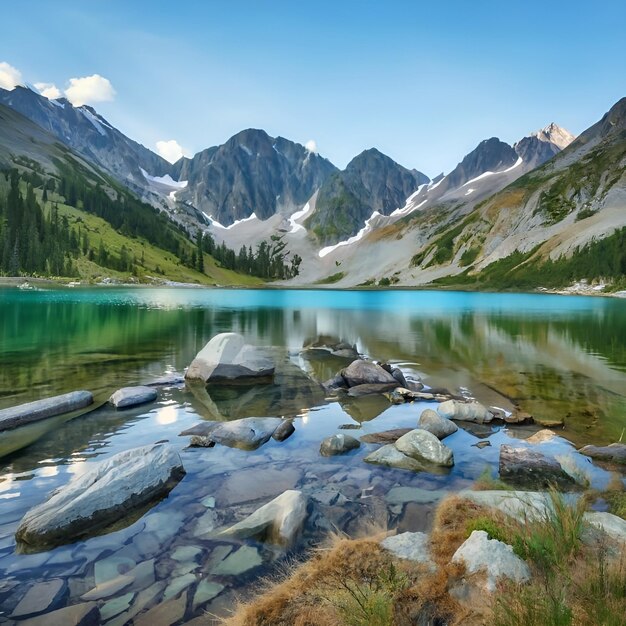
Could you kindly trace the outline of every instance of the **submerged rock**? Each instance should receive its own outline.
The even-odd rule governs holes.
[[[306,518],[307,506],[307,499],[299,490],[288,490],[257,510],[245,519],[219,534],[234,536],[240,538],[255,538],[275,544],[290,546],[294,544]]]
[[[364,459],[365,462],[401,469],[406,469],[416,471],[421,471],[425,469],[425,465],[417,460],[404,454],[393,444],[388,444],[381,447],[368,455]]]
[[[502,445],[500,449],[499,467],[500,479],[530,488],[546,488],[552,484],[560,488],[571,488],[576,482],[565,472],[557,461],[538,452],[527,448],[517,448],[507,445]]]
[[[406,455],[421,461],[425,461],[446,467],[450,467],[454,465],[453,453],[448,447],[441,443],[437,437],[428,431],[421,429],[415,429],[404,435],[397,440],[395,444],[396,448],[401,452]]]
[[[451,395],[443,394],[434,390],[425,391],[417,390],[417,384],[412,384],[413,389],[402,387],[398,387],[385,395],[392,404],[400,404],[417,401],[428,401],[443,402],[451,398]],[[420,382],[421,387],[423,387]]]
[[[307,356],[313,354],[318,353],[330,355],[336,357],[350,359],[359,359],[359,354],[355,345],[344,341],[337,337],[325,335],[321,335],[312,340],[307,340],[302,352],[303,356]]]
[[[153,387],[145,386],[133,386],[131,387],[125,387],[118,390],[111,395],[109,402],[118,409],[124,408],[128,408],[154,401],[157,397],[157,392]]]
[[[399,438],[412,430],[411,428],[402,428],[400,429],[392,429],[375,433],[370,433],[362,436],[360,439],[363,443],[383,443],[381,444],[395,443]]]
[[[351,397],[359,397],[376,394],[380,394],[395,388],[398,383],[392,383],[361,384],[351,387],[348,391],[348,395]]]
[[[444,418],[462,421],[469,421],[479,423],[490,423],[493,419],[493,415],[485,406],[480,403],[475,401],[467,402],[456,400],[447,400],[439,405],[437,409],[438,414]]]
[[[83,408],[93,404],[93,395],[87,391],[75,391],[69,393],[24,404],[0,410],[0,431],[11,429],[19,426]]]
[[[348,367],[341,371],[341,375],[349,387],[353,387],[366,384],[388,384],[397,385],[396,379],[387,371],[380,366],[372,362],[361,359],[352,362]]]
[[[359,447],[360,443],[358,440],[348,435],[342,434],[338,434],[325,438],[320,445],[320,454],[323,456],[330,456],[342,454]]]
[[[94,601],[88,603],[76,604],[68,607],[49,612],[39,616],[20,621],[19,624],[25,626],[97,626],[101,623],[100,612],[98,606]]]
[[[212,338],[196,356],[187,370],[185,378],[191,380],[201,380],[205,382],[233,382],[244,379],[270,378],[274,375],[275,367],[274,362],[263,350],[245,343],[244,338],[236,333],[221,333]]]
[[[457,431],[458,431],[458,426],[448,419],[443,418],[435,411],[431,409],[425,409],[421,414],[418,420],[418,427],[431,433],[439,439],[443,439]]]
[[[131,449],[115,455],[106,460],[90,464],[84,474],[77,476],[58,490],[45,502],[28,511],[22,520],[16,532],[17,541],[39,548],[65,543],[95,532],[120,519],[137,509],[168,493],[183,476],[185,472],[178,452],[168,445],[156,445]]]
[[[57,607],[60,603],[67,590],[67,585],[63,579],[58,578],[34,584],[26,593],[15,608],[11,616],[13,618],[22,619],[49,611]]]
[[[527,564],[515,554],[512,547],[498,540],[490,539],[487,533],[481,530],[474,530],[470,536],[457,550],[452,558],[452,563],[461,563],[465,565],[466,574],[485,573],[487,578],[479,583],[480,587],[490,593],[495,592],[497,581],[502,578],[506,578],[518,583],[523,583],[530,580],[530,570]]]

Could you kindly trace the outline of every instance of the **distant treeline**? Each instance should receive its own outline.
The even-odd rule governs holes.
[[[79,166],[74,169],[61,162],[56,162],[60,174],[58,178],[45,176],[39,171],[19,172],[16,168],[0,174],[0,274],[21,275],[78,276],[75,260],[82,255],[104,268],[137,274],[140,268],[145,269],[143,259],[138,259],[123,245],[117,254],[109,250],[101,239],[97,242],[91,241],[86,229],[70,225],[66,216],[59,216],[56,198],[62,198],[65,204],[95,215],[105,220],[122,235],[133,238],[141,237],[178,258],[180,263],[204,273],[204,252],[212,255],[220,265],[226,268],[267,279],[288,278],[297,275],[301,259],[296,255],[288,262],[284,242],[274,236],[271,243],[263,242],[254,250],[243,247],[238,254],[224,245],[217,246],[211,236],[199,233],[195,242],[191,241],[189,234],[171,222],[166,215],[124,190],[102,187],[99,183],[90,184]],[[41,204],[37,199],[35,189],[41,190]],[[157,265],[154,271],[161,272]],[[30,167],[37,168],[33,162]]]

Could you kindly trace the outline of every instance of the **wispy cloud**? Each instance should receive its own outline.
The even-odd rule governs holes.
[[[172,139],[170,140],[161,140],[156,142],[156,149],[158,154],[171,163],[174,163],[187,154],[186,152],[176,140]]]

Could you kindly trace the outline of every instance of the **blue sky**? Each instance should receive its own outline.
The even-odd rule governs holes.
[[[405,166],[418,168],[431,176],[450,169],[483,138],[497,136],[510,143],[553,120],[577,134],[601,117],[626,91],[626,1],[589,2],[574,1],[475,2],[330,1],[300,2],[231,0],[227,2],[116,1],[90,2],[21,0],[3,12],[0,60],[16,68],[27,83],[52,83],[63,91],[71,79],[97,74],[109,80],[116,93],[112,100],[93,103],[96,109],[122,131],[154,150],[157,141],[175,139],[189,154],[220,143],[243,128],[254,127],[303,143],[314,139],[320,153],[341,167],[364,149],[375,146]]]

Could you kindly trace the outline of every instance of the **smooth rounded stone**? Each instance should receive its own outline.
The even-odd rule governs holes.
[[[469,421],[479,423],[490,423],[493,419],[493,415],[485,406],[480,403],[475,401],[467,402],[456,400],[448,400],[439,404],[437,411],[442,418],[453,419],[460,421]]]
[[[421,532],[405,532],[397,535],[390,536],[381,541],[381,546],[399,558],[427,565],[429,569],[434,570],[435,566],[430,554],[429,536]]]
[[[425,504],[435,502],[446,496],[446,492],[438,490],[428,490],[417,487],[403,486],[397,486],[389,490],[385,496],[385,500],[391,505],[402,504],[409,502],[416,502],[421,504]]]
[[[458,431],[458,426],[448,419],[443,418],[435,411],[431,409],[425,409],[421,414],[417,422],[418,427],[427,431],[434,435],[441,440],[457,431]]]
[[[348,393],[348,397],[361,397],[370,395],[379,394],[392,390],[398,385],[395,381],[394,383],[370,384],[361,384],[349,388]]]
[[[530,488],[546,488],[552,484],[562,488],[570,488],[575,484],[573,479],[565,472],[557,461],[538,452],[527,448],[517,448],[507,445],[500,446],[499,469],[500,479]]]
[[[547,442],[553,441],[557,436],[555,432],[549,429],[543,429],[538,431],[526,439],[525,441],[532,444],[539,444]]]
[[[95,602],[77,604],[46,613],[42,615],[24,620],[20,620],[19,624],[25,626],[97,626],[102,623],[98,606]]]
[[[242,521],[221,532],[220,535],[226,535],[244,539],[249,538],[254,538],[271,543],[286,546],[293,545],[301,531],[307,514],[307,499],[301,491],[293,490],[288,490],[263,506]]]
[[[211,432],[208,436],[211,440],[222,445],[238,448],[251,450],[259,447],[267,442],[282,423],[283,419],[270,417],[262,418],[249,417],[221,423],[215,428]]]
[[[201,380],[205,382],[232,382],[243,379],[270,378],[274,375],[275,367],[273,360],[262,350],[246,343],[241,335],[234,333],[222,333],[213,337],[196,356],[185,374],[185,378],[191,380]]]
[[[133,386],[122,388],[113,393],[108,401],[118,409],[127,408],[151,402],[157,399],[157,390],[148,386]]]
[[[135,595],[134,591],[117,597],[105,603],[100,610],[102,620],[107,621],[118,615],[129,608]]]
[[[323,456],[331,456],[343,454],[349,451],[360,447],[360,442],[353,437],[343,434],[335,434],[323,440],[320,446],[320,454]]]
[[[11,617],[17,619],[21,619],[43,613],[55,608],[60,604],[67,591],[67,586],[64,580],[59,578],[33,584],[32,588],[31,586],[12,612]]]
[[[450,449],[439,441],[436,436],[429,432],[421,429],[415,429],[404,435],[397,440],[395,444],[396,448],[404,454],[418,460],[423,460],[438,465],[446,467],[450,467],[454,465],[453,453]]]
[[[340,389],[344,389],[348,387],[348,385],[346,381],[341,374],[342,373],[337,373],[336,375],[322,383],[322,386],[327,393],[335,392]]]
[[[43,399],[0,410],[0,431],[15,428],[23,425],[84,408],[92,404],[94,400],[92,394],[88,391],[81,390],[68,393],[49,398]]]
[[[145,383],[146,386],[156,387],[163,386],[175,386],[184,384],[185,380],[184,375],[177,372],[173,372],[161,376],[154,379],[149,382]]]
[[[357,359],[347,367],[341,371],[341,375],[349,387],[366,384],[390,384],[397,385],[396,379],[387,371],[380,366],[372,362],[361,359]]]
[[[393,429],[376,433],[370,433],[360,437],[360,441],[364,443],[384,443],[382,444],[394,443],[402,436],[414,429],[408,428],[402,428],[400,429]]]
[[[474,530],[470,536],[457,550],[452,558],[452,563],[463,563],[467,574],[482,572],[486,573],[486,579],[477,583],[486,591],[492,594],[496,589],[496,584],[499,579],[506,578],[520,584],[530,580],[530,570],[527,564],[515,554],[512,547],[500,541],[493,539],[489,539],[487,532],[480,530]]]
[[[607,446],[601,447],[591,445],[587,445],[578,450],[582,454],[597,460],[615,463],[626,464],[626,444],[614,443]]]
[[[220,594],[225,589],[224,585],[204,579],[198,584],[193,597],[192,609],[195,613],[196,609],[212,600]]]
[[[363,460],[368,463],[386,466],[400,469],[404,469],[416,471],[421,471],[425,469],[425,465],[417,460],[406,455],[399,451],[394,444],[386,444],[366,456]]]
[[[178,597],[170,599],[157,605],[146,612],[138,615],[133,619],[133,626],[151,626],[177,624],[184,618],[187,604],[187,593],[186,591]]]
[[[614,543],[626,545],[626,520],[613,514],[606,512],[585,512],[584,517],[585,521],[604,532]]]
[[[46,501],[27,512],[16,531],[16,540],[36,547],[42,547],[65,543],[98,530],[125,517],[134,510],[144,506],[170,491],[185,473],[179,454],[173,447],[166,445],[155,445],[131,449],[117,454],[103,461],[91,463],[83,474],[77,476],[58,490]]]
[[[295,432],[295,428],[292,420],[283,420],[281,424],[277,427],[272,435],[272,438],[277,441],[281,442],[287,439]]]
[[[248,571],[262,564],[263,560],[256,547],[244,545],[234,552],[228,555],[225,559],[218,563],[216,567],[212,570],[212,574],[219,576],[236,576]]]
[[[408,383],[403,373],[400,369],[396,367],[391,369],[391,374],[398,384],[402,387],[407,388]]]

